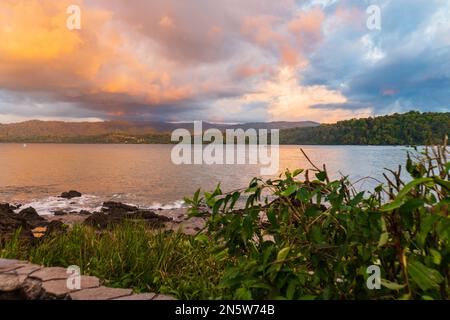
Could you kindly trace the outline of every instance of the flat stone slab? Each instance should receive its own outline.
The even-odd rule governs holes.
[[[122,297],[114,299],[112,300],[132,300],[136,301],[153,300],[156,296],[156,294],[154,293],[146,293],[142,294],[137,294],[129,296]]]
[[[23,293],[27,299],[68,299],[77,300],[176,300],[173,296],[153,293],[133,294],[132,289],[111,288],[100,286],[101,282],[97,277],[87,276],[81,276],[81,285],[80,289],[68,287],[67,280],[70,276],[66,268],[56,267],[45,267],[17,260],[7,259],[0,259],[0,293],[10,294],[14,294],[19,291]]]
[[[8,259],[0,258],[0,268],[5,267],[9,267],[9,266],[21,263],[25,263],[23,261],[12,259]]]
[[[29,264],[14,270],[15,273],[19,275],[25,275],[27,276],[34,272],[35,272],[43,268],[42,266],[31,264]]]
[[[177,300],[177,299],[173,297],[168,295],[164,295],[160,294],[161,295],[156,295],[156,297],[151,300],[163,300],[167,301],[172,300]]]
[[[100,287],[98,288],[87,289],[71,293],[69,295],[72,300],[111,300],[117,298],[128,296],[132,294],[132,289],[122,289],[114,288]]]
[[[0,272],[9,272],[15,270],[19,268],[27,265],[27,263],[23,261],[6,259],[0,259]]]
[[[12,274],[0,274],[0,292],[12,292],[17,290],[20,289],[20,288],[22,284],[25,279],[24,277],[20,277],[16,275]]]
[[[98,278],[89,276],[82,276],[80,281],[81,287],[80,289],[73,289],[69,288],[67,284],[67,280],[54,280],[46,281],[42,283],[42,287],[47,295],[58,297],[62,297],[72,292],[80,290],[99,287],[100,285],[100,281]]]
[[[48,268],[44,268],[30,274],[30,277],[39,279],[39,280],[43,281],[56,280],[61,280],[66,279],[71,275],[67,273],[67,269],[58,267],[50,267]]]

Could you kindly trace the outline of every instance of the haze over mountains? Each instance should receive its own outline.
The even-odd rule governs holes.
[[[97,136],[115,134],[142,135],[154,134],[156,135],[169,133],[178,128],[184,128],[189,130],[193,130],[193,123],[186,122],[182,123],[152,122],[104,121],[106,122],[77,122],[45,121],[33,120],[19,123],[5,124],[0,124],[0,139],[3,141],[13,141],[17,138],[22,140],[30,137],[67,137],[90,136]],[[283,129],[318,126],[319,123],[308,121],[302,121],[300,122],[260,122],[240,124],[219,124],[203,122],[203,131],[212,128],[216,128],[220,130],[240,128],[245,129],[251,128],[258,129]]]

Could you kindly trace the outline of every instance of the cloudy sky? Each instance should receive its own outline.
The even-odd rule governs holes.
[[[442,0],[163,0],[0,0],[0,122],[15,122],[31,119],[81,121],[116,119],[138,119],[174,121],[207,120],[217,122],[269,121],[282,120],[311,120],[324,122],[413,110],[428,111],[450,111],[450,1]],[[65,24],[70,15],[65,12],[70,5],[78,5],[81,10],[81,30],[69,30]],[[366,11],[370,5],[378,5],[381,13],[381,29],[368,28],[367,21],[375,17]]]

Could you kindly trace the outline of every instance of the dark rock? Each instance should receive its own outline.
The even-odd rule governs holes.
[[[64,192],[60,195],[61,198],[70,199],[80,197],[83,195],[79,192],[74,190],[70,190],[72,191]]]
[[[78,213],[81,215],[87,215],[88,216],[92,214],[92,213],[86,210],[82,210]]]
[[[60,211],[55,211],[54,214],[56,216],[63,216],[68,214],[64,211],[58,210]]]
[[[17,215],[18,215],[18,217],[23,219],[33,228],[44,226],[46,226],[47,222],[47,220],[39,215],[34,208],[30,207],[20,211]]]
[[[121,203],[119,202],[109,201],[103,203],[103,211],[107,211],[111,212],[112,211],[131,212],[137,211],[139,209],[135,206],[133,206]]]
[[[21,289],[22,296],[27,300],[40,300],[44,293],[44,291],[42,288],[42,282],[38,279],[31,278],[27,278],[24,282],[24,283]]]
[[[16,231],[20,229],[19,237],[23,239],[32,239],[33,235],[31,231],[32,227],[29,225],[25,219],[16,214],[11,210],[4,207],[0,210],[0,241],[6,241],[10,240],[12,236],[16,233]]]
[[[48,223],[47,228],[47,234],[49,234],[57,232],[62,232],[66,230],[66,226],[63,222],[55,220]]]
[[[155,212],[148,210],[139,210],[130,217],[132,219],[137,219],[144,220],[150,227],[155,228],[159,228],[163,227],[165,222],[173,221],[172,220],[172,219],[168,217],[156,214]]]
[[[125,204],[114,202],[108,202],[104,204],[102,212],[96,212],[90,215],[84,222],[84,224],[100,229],[103,229],[110,225],[116,225],[122,223],[126,220],[141,220],[146,222],[150,227],[155,228],[163,227],[165,222],[171,221],[173,219],[159,215],[152,211],[148,210],[141,210],[134,206],[130,206]]]
[[[106,214],[99,212],[95,212],[86,219],[83,223],[83,225],[85,225],[93,227],[99,229],[103,229],[113,222]]]
[[[13,213],[13,209],[14,210],[16,209],[11,205],[8,203],[0,203],[0,212],[1,212]]]

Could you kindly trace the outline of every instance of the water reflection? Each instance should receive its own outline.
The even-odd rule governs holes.
[[[165,203],[172,202],[193,194],[197,188],[212,189],[220,181],[223,190],[231,190],[245,186],[255,176],[259,176],[259,165],[173,165],[170,158],[171,145],[73,145],[29,144],[26,148],[21,144],[0,144],[0,201],[21,202],[57,195],[69,189],[75,189],[87,194],[103,198],[112,198],[139,204]],[[383,167],[394,169],[405,162],[407,150],[412,150],[405,147],[367,146],[304,146],[303,148],[313,162],[318,165],[325,163],[333,179],[341,175],[349,175],[353,182],[368,175],[382,180]],[[299,146],[280,146],[280,172],[287,168],[294,169],[311,167],[299,150]],[[365,180],[360,186],[364,188],[377,185],[373,180]]]

